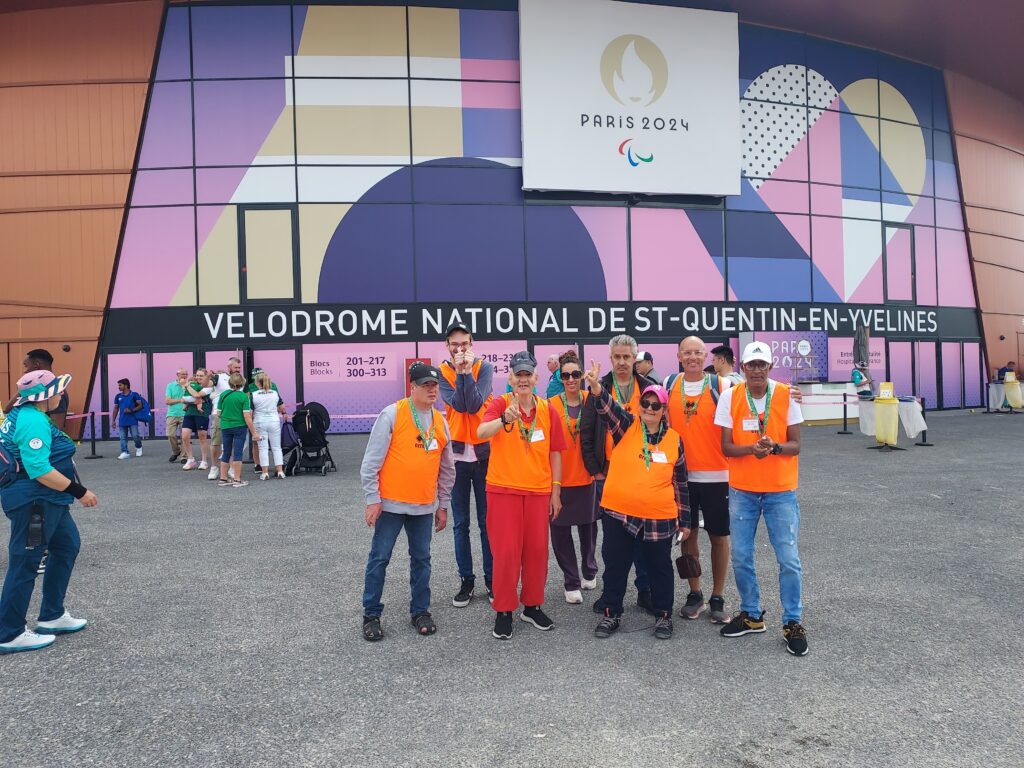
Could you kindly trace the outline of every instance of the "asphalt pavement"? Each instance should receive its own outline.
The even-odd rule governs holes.
[[[91,625],[45,650],[0,658],[0,758],[23,766],[720,766],[724,768],[887,766],[1014,767],[1024,766],[1024,525],[1021,512],[1024,416],[929,413],[931,447],[917,447],[901,434],[902,453],[867,451],[871,438],[837,435],[835,427],[805,428],[800,491],[805,618],[811,653],[799,659],[784,652],[776,566],[762,528],[757,560],[770,631],[764,634],[724,640],[707,620],[675,620],[675,637],[657,641],[630,588],[624,631],[604,641],[593,638],[592,591],[582,607],[564,603],[560,572],[551,558],[546,605],[557,627],[545,634],[518,620],[512,641],[492,639],[493,614],[484,597],[459,610],[450,604],[458,585],[450,529],[436,535],[432,546],[435,637],[418,637],[408,622],[408,554],[400,538],[385,590],[385,641],[370,645],[360,635],[362,576],[370,541],[357,479],[363,436],[331,436],[340,472],[224,489],[168,462],[166,442],[147,442],[143,458],[117,462],[115,444],[101,444],[102,460],[78,462],[86,485],[100,494],[100,507],[73,511],[84,540],[66,605]],[[731,574],[726,592],[727,610],[737,609]],[[687,591],[677,584],[677,609]],[[705,536],[701,559],[709,572]]]

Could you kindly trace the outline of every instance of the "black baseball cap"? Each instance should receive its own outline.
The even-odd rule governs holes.
[[[446,340],[450,337],[452,333],[459,331],[472,335],[471,331],[465,324],[460,321],[455,321],[447,329],[445,335]]]
[[[511,371],[517,373],[526,371],[531,373],[535,372],[537,365],[537,361],[535,357],[527,351],[523,351],[514,354],[509,363]]]
[[[431,365],[420,363],[414,363],[409,370],[409,382],[419,385],[432,381],[436,383],[440,383],[441,375],[439,369]]]
[[[654,362],[652,353],[648,351],[643,351],[645,352],[641,352],[638,358],[638,361],[643,361]]]

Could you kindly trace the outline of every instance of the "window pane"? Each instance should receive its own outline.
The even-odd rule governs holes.
[[[246,295],[248,299],[294,299],[294,252],[293,247],[292,210],[246,210],[244,215],[245,227],[245,273]]]

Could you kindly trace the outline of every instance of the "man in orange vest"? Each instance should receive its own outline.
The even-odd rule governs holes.
[[[409,378],[412,385],[410,396],[386,407],[379,415],[372,429],[361,466],[361,482],[366,502],[365,521],[374,531],[366,569],[363,599],[363,637],[370,642],[382,639],[381,615],[384,607],[381,601],[386,571],[399,533],[404,528],[409,542],[411,598],[410,611],[412,623],[419,635],[433,635],[437,630],[430,613],[430,552],[431,530],[440,531],[445,527],[455,473],[450,433],[444,417],[435,408],[442,373],[433,366],[417,363],[410,367]]]
[[[688,487],[692,520],[697,523],[699,509],[703,516],[705,529],[711,542],[712,592],[707,605],[712,623],[725,624],[728,620],[725,611],[723,592],[729,565],[729,484],[728,461],[721,449],[721,428],[714,424],[715,410],[722,392],[732,384],[728,379],[704,372],[706,349],[704,342],[695,335],[680,341],[677,356],[684,372],[666,377],[665,387],[668,392],[668,413],[670,426],[682,437],[688,468]],[[689,619],[697,619],[706,607],[699,577],[689,579],[690,590],[679,616]],[[699,557],[699,535],[692,535],[685,542],[682,549],[695,557]],[[700,533],[695,524],[693,530]]]
[[[474,595],[475,579],[470,532],[470,494],[475,497],[485,583],[489,599],[493,602],[492,579],[493,564],[486,523],[487,508],[486,493],[486,479],[490,449],[489,441],[478,438],[477,431],[483,414],[493,398],[493,365],[473,355],[473,337],[466,325],[456,322],[446,330],[446,344],[451,358],[441,364],[441,394],[446,406],[445,414],[452,437],[456,471],[452,500],[453,528],[456,560],[460,578],[460,588],[452,600],[454,607],[466,607]]]
[[[720,632],[725,638],[765,632],[764,613],[754,564],[755,538],[759,520],[763,517],[779,566],[780,596],[783,608],[783,633],[789,653],[800,656],[808,652],[806,633],[800,622],[802,617],[802,574],[798,545],[800,513],[796,496],[802,415],[800,405],[790,399],[790,386],[768,379],[773,362],[770,347],[756,340],[745,347],[741,360],[746,381],[722,393],[716,410],[715,423],[722,428],[721,438],[722,452],[729,458],[730,526],[732,537],[732,565],[741,602],[740,611]]]

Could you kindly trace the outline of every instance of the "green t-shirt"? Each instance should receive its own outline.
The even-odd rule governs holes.
[[[172,399],[180,399],[184,393],[184,389],[176,380],[169,383],[165,390],[165,397]],[[185,410],[185,404],[179,402],[167,406],[166,416],[170,417],[183,417]]]
[[[212,404],[209,397],[204,397],[197,402],[185,404],[184,414],[195,416],[209,416],[212,410]],[[187,385],[188,393],[193,396],[201,392],[203,388],[196,382],[189,381]]]
[[[242,412],[251,411],[251,405],[249,395],[240,390],[233,390],[221,394],[218,403],[220,414],[220,424],[222,429],[234,428],[247,426]]]

